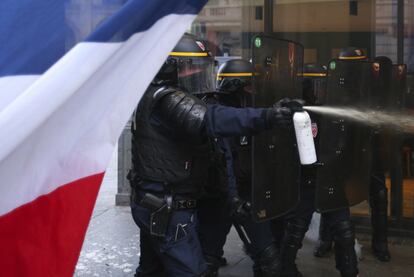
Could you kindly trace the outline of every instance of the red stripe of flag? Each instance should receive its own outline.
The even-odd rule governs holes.
[[[0,276],[73,276],[75,266],[77,262],[88,225],[104,173],[95,174],[64,185],[54,191],[16,209],[0,218]]]

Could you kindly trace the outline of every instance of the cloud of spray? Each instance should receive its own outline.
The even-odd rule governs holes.
[[[402,131],[409,133],[414,133],[414,115],[409,114],[402,112],[390,112],[366,109],[362,109],[345,107],[314,106],[313,106],[304,106],[304,109],[314,113],[323,114],[350,120],[360,122],[367,125],[376,127],[381,126],[393,127]]]

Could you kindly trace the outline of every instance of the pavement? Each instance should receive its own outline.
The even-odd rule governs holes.
[[[115,152],[107,170],[95,207],[78,263],[76,267],[75,276],[132,276],[138,263],[140,253],[139,246],[139,230],[133,222],[129,208],[115,206],[115,195],[117,191],[117,156]],[[414,276],[414,243],[413,239],[390,238],[390,248],[392,255],[392,261],[388,263],[381,263],[375,260],[370,251],[369,235],[356,234],[362,247],[362,259],[360,263],[360,276],[385,277]],[[304,277],[325,277],[340,276],[334,267],[335,262],[333,255],[326,258],[316,258],[312,255],[315,234],[310,232],[305,240],[303,248],[299,252],[297,262]],[[251,260],[242,252],[242,244],[235,231],[231,230],[225,248],[225,256],[228,261],[228,265],[220,269],[219,276],[224,277],[253,277]]]

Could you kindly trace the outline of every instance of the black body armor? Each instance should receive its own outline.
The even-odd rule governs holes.
[[[170,87],[162,87],[150,86],[143,97],[136,111],[132,131],[132,151],[133,175],[143,180],[164,183],[173,192],[179,194],[197,194],[207,178],[207,171],[205,170],[208,165],[211,154],[211,148],[208,140],[202,139],[204,116],[206,109],[205,105],[195,97]]]

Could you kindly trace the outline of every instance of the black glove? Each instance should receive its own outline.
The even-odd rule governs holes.
[[[304,111],[303,106],[305,102],[304,100],[300,99],[295,99],[283,98],[274,104],[273,107],[284,107],[289,108],[292,112],[292,113]]]
[[[287,128],[291,127],[293,123],[292,119],[293,115],[292,110],[286,107],[273,107],[266,110],[266,121],[269,127],[269,128],[273,128],[278,127]]]
[[[273,107],[285,107],[287,103],[290,103],[288,102],[293,101],[289,98],[285,97],[273,104]]]
[[[247,201],[245,201],[237,197],[235,197],[231,199],[231,215],[234,219],[234,220],[238,222],[242,222],[250,218],[251,218],[251,203]]]

